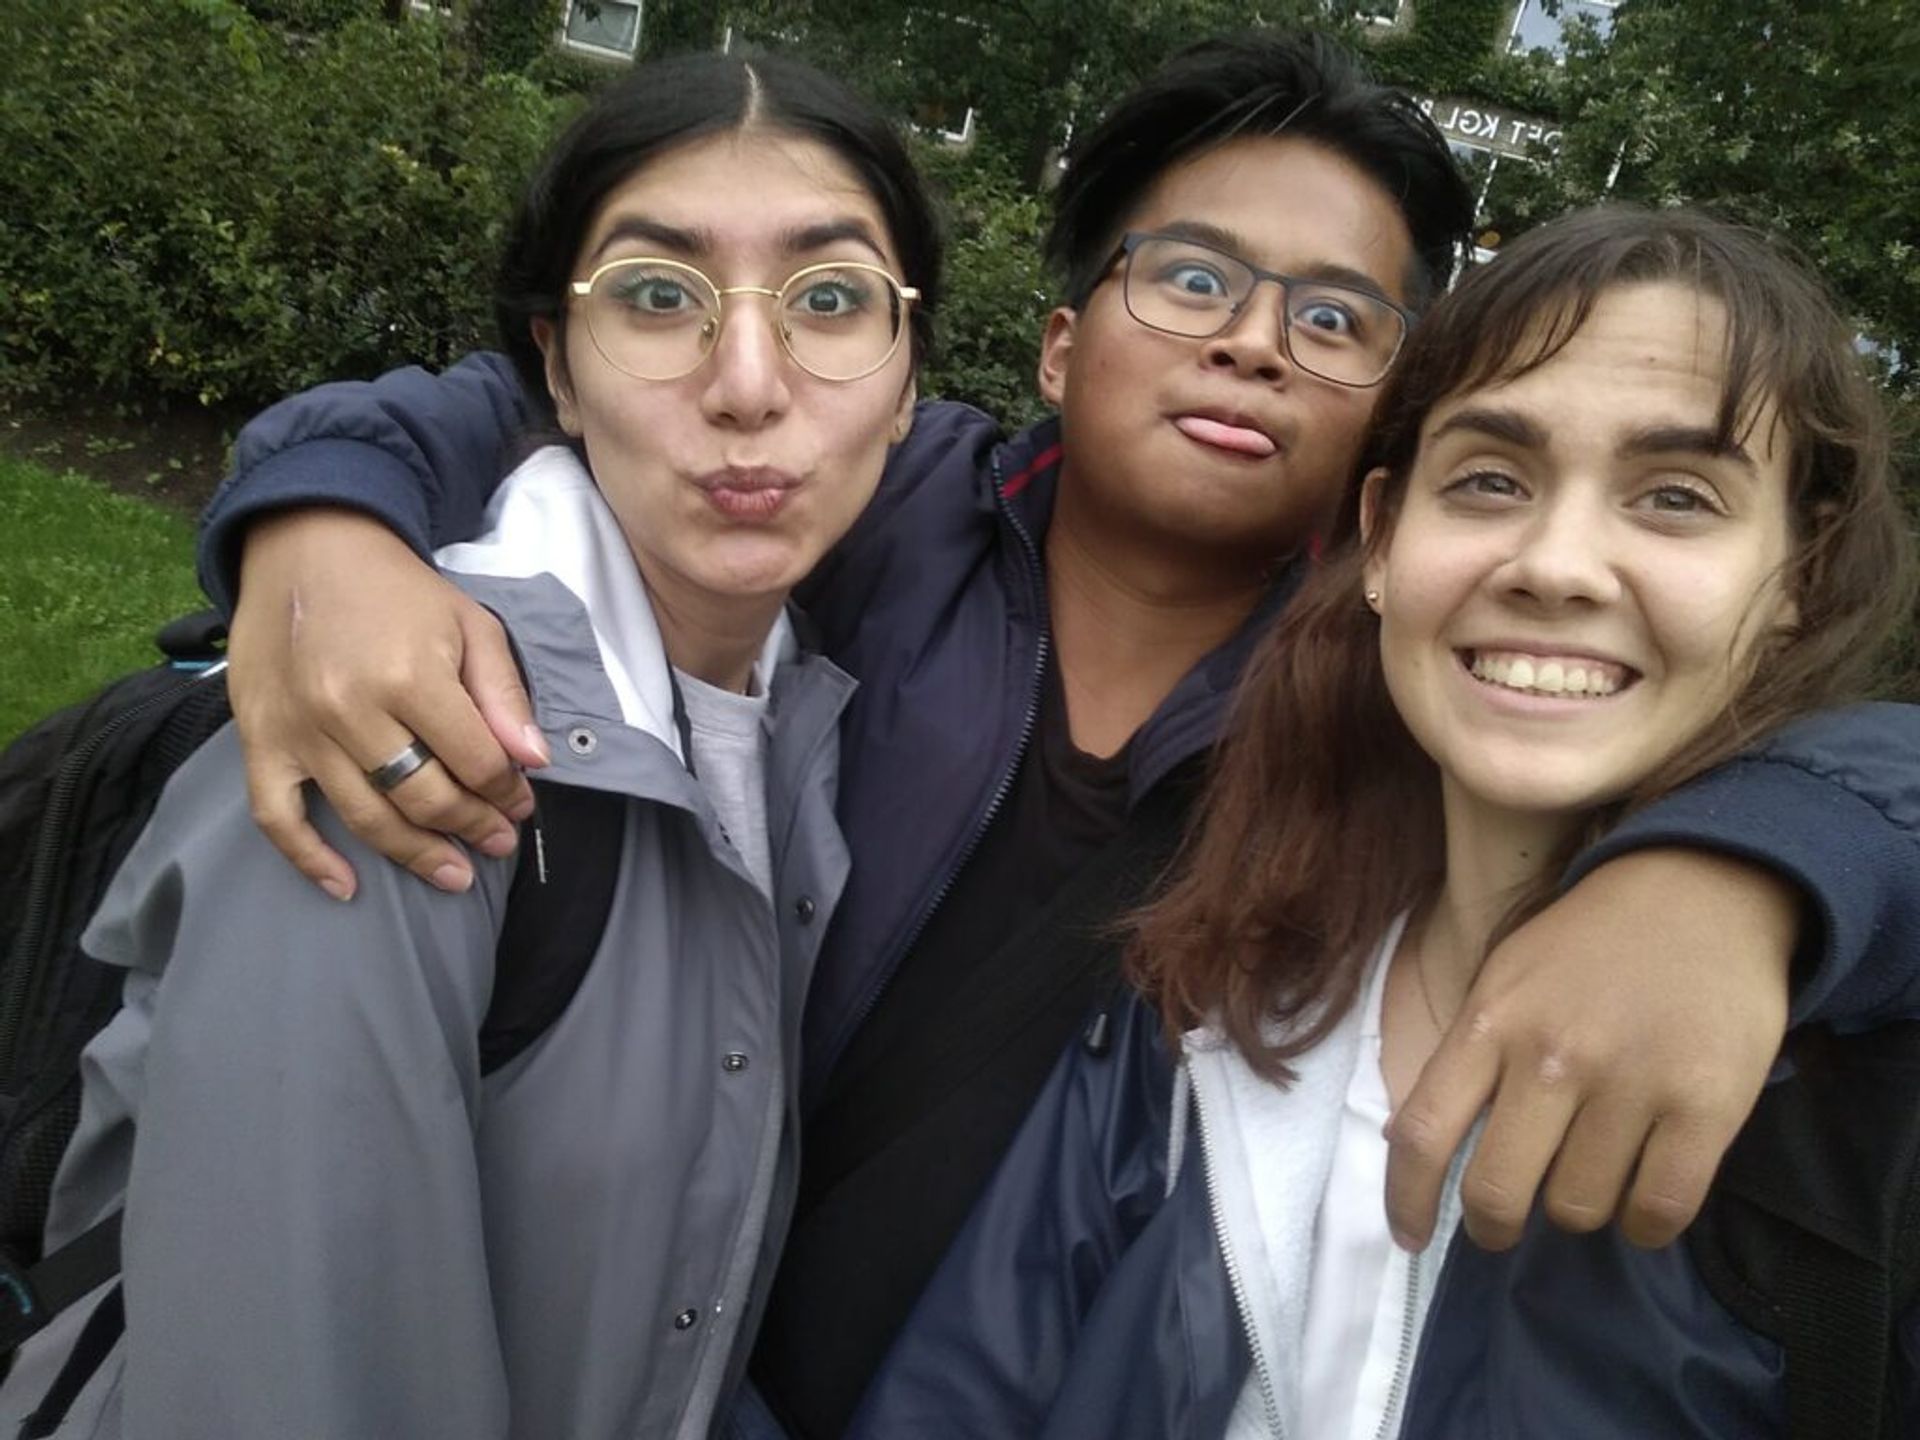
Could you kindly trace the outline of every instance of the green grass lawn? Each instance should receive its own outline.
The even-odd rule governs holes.
[[[86,478],[0,457],[0,535],[7,539],[0,561],[0,745],[54,709],[83,697],[110,678],[158,660],[151,636],[160,623],[205,604],[192,575],[192,526],[175,512],[112,491]]]

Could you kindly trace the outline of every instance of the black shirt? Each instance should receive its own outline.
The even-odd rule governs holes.
[[[1055,894],[1118,836],[1126,820],[1130,746],[1104,759],[1073,747],[1057,666],[1048,663],[1034,736],[997,814],[831,1074],[819,1104],[803,1123],[800,1189],[793,1223],[753,1358],[752,1374],[767,1400],[799,1440],[832,1440],[844,1431],[868,1383],[1066,1044],[1109,979],[1091,973],[1009,1018],[1009,968],[1067,962],[1067,950],[1049,942]],[[935,1052],[970,1051],[939,1094],[910,1095]],[[983,1024],[998,1032],[997,1042],[981,1043]]]

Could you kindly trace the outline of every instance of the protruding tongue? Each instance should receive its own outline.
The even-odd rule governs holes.
[[[1276,449],[1274,442],[1260,431],[1193,415],[1181,415],[1173,423],[1188,437],[1205,444],[1258,458],[1270,456]]]

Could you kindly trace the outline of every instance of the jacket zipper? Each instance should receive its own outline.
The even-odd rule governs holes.
[[[843,1030],[822,1073],[830,1072],[851,1039],[873,1011],[897,971],[951,891],[1005,801],[1031,741],[1036,724],[1045,666],[1050,652],[1050,629],[1045,617],[1046,594],[1044,572],[1038,549],[1031,535],[1002,494],[1003,474],[998,455],[992,461],[994,490],[1001,512],[1022,543],[1043,615],[1019,740],[987,806],[955,864],[951,867],[882,975]]]
[[[226,669],[224,659],[185,677],[181,683],[156,693],[116,714],[66,755],[55,777],[37,837],[17,954],[9,964],[9,983],[0,999],[0,1076],[12,1077],[18,1035],[32,994],[39,988],[47,956],[50,914],[59,858],[69,846],[68,824],[79,782],[95,753],[118,731],[139,716]]]
[[[1404,1303],[1403,1321],[1396,1366],[1376,1440],[1389,1440],[1402,1428],[1395,1423],[1404,1400],[1419,1336],[1415,1322],[1423,1255],[1416,1253],[1409,1257]]]
[[[1202,1085],[1191,1086],[1194,1104],[1199,1117],[1200,1142],[1209,1211],[1231,1291],[1248,1341],[1255,1375],[1258,1381],[1267,1428],[1275,1440],[1285,1440],[1286,1434],[1279,1408],[1273,1380],[1260,1346],[1251,1306],[1232,1246],[1220,1203],[1210,1125]]]

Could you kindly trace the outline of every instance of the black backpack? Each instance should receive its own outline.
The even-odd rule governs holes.
[[[224,675],[224,624],[209,610],[174,621],[156,636],[164,663],[113,682],[91,699],[48,718],[0,753],[0,875],[10,876],[0,894],[0,1354],[6,1357],[61,1310],[118,1272],[118,1214],[50,1256],[40,1252],[52,1180],[79,1116],[81,1051],[118,1009],[125,972],[82,954],[78,938],[176,769],[230,718]],[[523,839],[537,823],[546,864],[516,869],[498,947],[495,986],[480,1037],[482,1071],[492,1072],[521,1052],[561,1015],[579,985],[605,924],[619,868],[625,803],[619,795],[535,782],[536,816],[523,827]],[[117,1288],[96,1313],[92,1348],[103,1355],[118,1331]],[[72,1378],[74,1395],[93,1367],[85,1363]],[[44,1405],[37,1425],[58,1421]]]
[[[1911,1440],[1911,1428],[1903,1432],[1893,1380],[1895,1324],[1920,1300],[1920,1022],[1906,1021],[1843,1037],[1816,1025],[1792,1033],[1785,1052],[1792,1073],[1769,1085],[1725,1158],[1703,1212],[1686,1235],[1690,1253],[1714,1297],[1747,1326],[1783,1347],[1790,1440]]]

